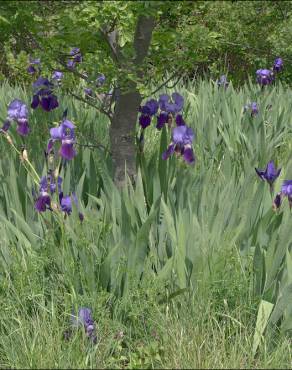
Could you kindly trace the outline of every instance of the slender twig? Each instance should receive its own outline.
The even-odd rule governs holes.
[[[174,85],[168,86],[170,85],[165,85],[167,89],[171,89],[175,87],[184,75],[184,73],[181,73],[180,77],[179,75],[177,79],[173,84]]]
[[[95,144],[84,144],[76,142],[75,144],[82,147],[86,147],[90,149],[95,149],[95,148],[108,152],[110,154],[111,154],[110,150],[108,148],[101,144],[93,145]]]
[[[153,95],[165,86],[167,85],[167,83],[171,81],[177,74],[177,72],[174,72],[168,79],[158,86],[155,90],[150,93],[151,94],[143,98],[147,98]],[[179,80],[182,77],[183,73],[179,76]]]
[[[70,91],[68,91],[69,94],[78,100],[83,102],[91,106],[97,110],[98,110],[102,113],[106,115],[110,120],[112,119],[112,115],[105,110],[101,107],[99,107],[96,105],[78,95],[77,95]]]

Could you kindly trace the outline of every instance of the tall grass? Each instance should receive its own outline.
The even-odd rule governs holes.
[[[205,80],[198,83],[189,81],[175,88],[186,98],[185,120],[196,132],[195,150],[197,161],[195,168],[189,167],[176,158],[162,162],[160,153],[166,147],[170,134],[166,129],[160,133],[153,128],[146,129],[145,152],[138,158],[139,170],[135,188],[129,183],[121,193],[112,184],[110,159],[106,151],[79,147],[78,155],[62,172],[65,192],[76,190],[86,219],[80,224],[76,211],[67,219],[48,213],[38,216],[33,207],[32,189],[38,188],[5,138],[0,138],[0,220],[1,241],[0,258],[1,290],[4,311],[1,316],[0,365],[11,367],[207,367],[291,367],[291,357],[288,334],[292,324],[290,303],[292,298],[291,282],[291,214],[285,201],[279,214],[272,211],[272,200],[267,186],[255,174],[254,167],[263,168],[271,158],[283,168],[276,186],[278,191],[282,179],[292,179],[292,157],[291,91],[280,85],[263,91],[250,83],[237,92],[230,86],[225,92]],[[48,129],[61,118],[63,111],[68,107],[68,117],[76,123],[78,142],[108,145],[108,122],[93,109],[64,96],[60,108],[48,114],[37,111],[31,112],[30,121],[32,132],[26,143],[29,158],[40,175],[45,172],[43,151],[48,138]],[[69,343],[63,341],[63,332],[68,324],[71,311],[81,305],[91,305],[98,324],[99,340],[97,347],[91,348],[79,332]],[[16,97],[29,103],[30,93],[5,84],[0,87],[0,118],[4,120],[7,102]],[[250,101],[258,101],[260,112],[255,118],[243,112],[243,106]],[[13,131],[11,136],[18,148],[24,143]]]

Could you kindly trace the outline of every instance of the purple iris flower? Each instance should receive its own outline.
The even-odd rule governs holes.
[[[93,97],[93,90],[90,88],[84,88],[84,90],[85,96],[89,97]]]
[[[72,48],[69,54],[71,55],[71,56],[67,63],[67,67],[70,68],[74,68],[76,64],[82,62],[82,55],[79,48]]]
[[[250,107],[251,109],[251,115],[253,116],[258,114],[259,112],[258,106],[256,102],[252,102]]]
[[[30,64],[35,65],[40,65],[41,61],[40,62],[40,58],[38,58],[34,59],[30,57]]]
[[[36,67],[35,69],[34,65],[38,65],[40,64],[40,60],[39,58],[35,59],[33,59],[30,57],[29,65],[27,69],[27,71],[29,74],[33,74],[37,72]]]
[[[276,58],[274,62],[273,69],[276,72],[280,72],[283,68],[283,62],[282,58],[278,57],[280,58]]]
[[[169,95],[165,94],[160,95],[159,100],[159,104],[161,111],[163,111],[169,113],[175,114],[179,112],[183,109],[184,103],[184,99],[180,94],[176,92],[172,94],[172,99],[170,99]]]
[[[222,77],[221,75],[218,81],[217,79],[217,84],[219,87],[222,86],[225,88],[227,88],[229,84],[229,81],[228,83],[226,75],[222,75]]]
[[[284,180],[281,188],[281,192],[283,195],[288,197],[288,198],[290,209],[292,208],[292,180]]]
[[[166,160],[175,152],[183,156],[184,159],[187,163],[192,164],[195,162],[195,159],[192,147],[192,143],[194,139],[194,134],[193,129],[185,125],[180,126],[176,127],[172,130],[172,140],[166,151],[162,155],[162,159]]]
[[[246,112],[250,110],[251,114],[252,117],[258,114],[259,112],[258,106],[256,102],[251,102],[253,103],[250,103],[245,106],[244,107],[244,112]]]
[[[35,209],[39,212],[45,212],[47,209],[52,210],[51,205],[51,199],[50,194],[52,194],[56,191],[58,183],[58,188],[60,191],[62,181],[62,177],[58,177],[57,181],[57,185],[54,178],[52,174],[48,174],[48,176],[43,176],[40,181],[39,197],[37,199],[35,203]]]
[[[103,85],[105,83],[106,79],[105,75],[103,74],[99,74],[99,75],[96,80],[96,86],[99,87]]]
[[[169,118],[169,114],[165,112],[161,112],[157,117],[157,123],[156,128],[159,130],[163,128],[166,123],[167,123]]]
[[[282,202],[282,198],[283,196],[281,192],[277,193],[277,194],[273,202],[273,208],[276,210],[280,208]]]
[[[52,74],[52,80],[61,81],[64,75],[63,76],[63,72],[59,71],[54,71]]]
[[[272,71],[267,69],[260,69],[256,71],[257,78],[257,82],[261,85],[263,86],[271,84],[274,80],[274,75]]]
[[[58,188],[59,193],[61,191],[62,179],[60,176],[58,176],[57,183],[52,173],[50,173],[46,176],[43,176],[40,181],[40,191],[44,191],[49,192],[52,194],[56,192],[57,188]]]
[[[27,71],[29,74],[33,74],[37,72],[37,71],[34,66],[30,65],[29,65],[27,69]]]
[[[83,326],[84,329],[87,337],[91,339],[94,344],[98,343],[97,342],[96,328],[95,325],[92,315],[92,313],[90,309],[86,307],[83,307],[79,309],[77,317],[73,315],[71,316],[72,324],[76,327]]]
[[[11,120],[15,120],[16,121],[20,119],[27,119],[28,115],[28,109],[25,103],[18,99],[14,99],[9,105],[7,111],[8,118]]]
[[[148,126],[150,125],[152,117],[157,113],[159,106],[158,102],[154,99],[151,99],[147,101],[144,106],[140,106],[139,111],[142,113],[140,117],[139,118],[139,122],[142,128],[144,129]]]
[[[275,165],[273,161],[270,161],[267,165],[266,169],[264,170],[260,170],[256,168],[255,169],[256,172],[261,179],[268,182],[268,185],[269,183],[271,193],[273,193],[273,185],[276,180],[279,176],[281,171],[281,169],[276,169]]]
[[[30,130],[27,119],[19,119],[17,122],[17,131],[21,136],[25,136],[29,134]]]
[[[33,99],[31,105],[32,108],[35,109],[40,105],[43,109],[44,110],[49,112],[50,111],[58,107],[59,105],[57,98],[53,93],[53,85],[48,79],[41,77],[39,77],[33,84],[33,88],[34,88],[36,92],[33,96]]]
[[[64,159],[71,160],[76,154],[76,152],[74,148],[75,138],[75,131],[74,133],[75,126],[72,122],[66,119],[64,119],[60,126],[55,128],[50,129],[50,133],[51,137],[48,144],[48,154],[52,148],[55,141],[61,141],[61,147],[59,153]]]
[[[59,195],[59,198],[62,211],[69,215],[71,214],[72,210],[72,205],[71,198],[68,194],[68,196],[64,196],[62,191]]]
[[[37,199],[35,203],[35,209],[39,212],[45,212],[47,209],[52,210],[51,205],[51,200],[50,195],[46,192],[42,191]]]
[[[139,118],[139,122],[142,128],[144,129],[150,125],[151,121],[151,117],[148,115],[146,115],[142,114]]]
[[[14,99],[9,105],[7,109],[7,118],[4,123],[3,127],[1,129],[2,132],[7,132],[13,120],[17,123],[17,131],[20,135],[25,136],[30,132],[30,129],[28,123],[28,109],[25,103],[18,99]]]
[[[6,133],[10,127],[11,126],[11,122],[8,118],[7,120],[5,120],[1,129],[0,128],[0,132]]]
[[[176,116],[176,120],[175,118],[177,126],[181,126],[186,125],[186,124],[181,114],[179,114]]]
[[[84,220],[84,216],[82,212],[80,210],[78,199],[75,193],[76,192],[72,192],[72,198],[71,197],[70,195],[64,196],[62,191],[59,194],[59,200],[61,207],[62,210],[65,214],[70,215],[72,212],[72,199],[73,197],[73,202],[74,202],[78,210],[78,215],[81,222]]]

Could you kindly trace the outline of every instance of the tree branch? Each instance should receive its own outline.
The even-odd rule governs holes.
[[[120,62],[121,56],[118,47],[118,33],[117,29],[113,29],[115,25],[115,22],[113,27],[112,25],[109,30],[100,28],[100,31],[104,39],[109,47],[112,60],[119,66],[120,66]]]
[[[141,15],[140,15],[138,19],[134,38],[134,47],[136,54],[136,58],[135,56],[134,62],[137,66],[141,65],[148,52],[152,36],[152,33],[155,25],[155,21],[154,17],[148,17]]]
[[[103,114],[105,114],[111,121],[112,119],[112,114],[101,107],[98,106],[89,101],[82,97],[77,95],[70,91],[68,91],[69,94],[76,99],[85,103],[89,105],[99,111]]]
[[[157,92],[165,86],[167,85],[167,83],[171,81],[177,74],[177,72],[174,72],[166,81],[161,84],[153,91],[147,96],[142,98],[147,98],[151,96]],[[183,70],[179,75],[177,80],[172,87],[168,87],[168,88],[172,88],[176,86],[176,85],[182,77],[183,75]]]

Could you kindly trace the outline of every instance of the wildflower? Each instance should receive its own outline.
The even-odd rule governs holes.
[[[166,160],[175,152],[183,156],[184,159],[187,163],[192,164],[195,162],[195,159],[192,147],[192,143],[194,139],[194,134],[193,130],[185,125],[183,125],[174,128],[172,132],[172,140],[166,151],[162,155],[162,159]]]
[[[84,88],[84,92],[86,97],[93,97],[93,90],[90,88]]]
[[[276,58],[274,62],[273,69],[273,71],[278,72],[280,72],[283,68],[283,62],[282,58]]]
[[[267,69],[260,69],[256,71],[257,78],[257,82],[262,86],[271,84],[274,80],[274,75],[272,71]]]
[[[105,83],[106,79],[105,75],[101,73],[101,75],[100,73],[96,80],[96,86],[99,87],[103,85]]]
[[[33,83],[33,87],[35,90],[35,94],[33,95],[33,99],[31,105],[32,108],[35,109],[40,105],[44,110],[49,112],[50,111],[58,107],[59,105],[57,98],[53,93],[53,85],[48,79],[41,77],[40,77]]]
[[[63,76],[63,72],[59,71],[57,71],[57,70],[53,72],[52,75],[51,79],[54,80],[58,81],[59,82],[61,81],[64,75]]]
[[[63,193],[62,191],[59,195],[59,197],[61,208],[62,210],[65,214],[70,215],[72,211],[72,204],[70,195],[66,196],[63,195]]]
[[[281,194],[282,192],[283,196],[287,196],[289,202],[290,210],[292,207],[292,180],[284,180],[281,189]]]
[[[49,195],[46,191],[41,191],[40,194],[35,203],[35,209],[39,212],[45,212],[47,209],[52,210],[51,205],[51,199]]]
[[[6,119],[3,124],[2,129],[1,127],[0,132],[6,133],[10,127],[11,125],[11,121],[8,119]]]
[[[258,106],[256,102],[251,102],[253,103],[250,103],[245,106],[244,107],[244,112],[247,112],[249,110],[251,111],[251,115],[252,117],[258,114],[259,112]]]
[[[69,54],[70,54],[71,57],[70,58],[67,62],[67,67],[73,69],[77,63],[83,62],[82,61],[82,56],[80,50],[81,49],[74,47],[76,48],[72,48]]]
[[[283,196],[281,192],[279,192],[274,199],[273,204],[273,209],[276,210],[280,208],[282,201],[282,196]]]
[[[76,154],[76,152],[74,148],[75,138],[75,131],[74,133],[75,126],[72,122],[66,119],[64,119],[59,127],[54,128],[50,129],[50,133],[51,137],[48,143],[48,145],[47,150],[49,154],[53,147],[53,143],[56,141],[61,141],[61,147],[59,153],[64,159],[71,160]]]
[[[172,98],[171,100],[169,95],[165,94],[160,95],[159,100],[159,104],[161,111],[173,114],[173,115],[179,112],[183,109],[184,103],[184,99],[180,94],[176,92],[172,94]]]
[[[29,65],[27,69],[27,72],[30,74],[35,74],[37,71],[35,67],[33,66],[38,65],[40,65],[40,60],[39,58],[35,59],[33,59],[30,57]]]
[[[139,118],[139,122],[142,128],[144,129],[148,126],[150,125],[152,117],[157,113],[159,106],[158,102],[154,99],[149,99],[144,106],[140,106],[139,111],[142,113],[140,117]]]
[[[51,197],[50,195],[54,194],[57,188],[60,189],[62,181],[62,177],[58,177],[57,181],[57,185],[54,178],[51,173],[47,175],[49,176],[43,176],[40,181],[40,187],[39,192],[40,194],[35,203],[35,209],[39,212],[44,212],[48,209],[52,211],[51,202]]]
[[[1,132],[6,133],[11,125],[12,121],[15,121],[17,124],[17,131],[20,135],[25,136],[30,132],[30,129],[28,123],[28,112],[27,105],[19,99],[15,99],[8,105],[7,112],[7,119],[5,120],[3,125],[1,129]]]
[[[161,112],[157,117],[157,123],[156,128],[160,130],[160,128],[161,130],[168,121],[169,119],[169,114],[165,112]]]
[[[270,161],[267,165],[266,169],[264,170],[260,170],[256,168],[255,169],[255,170],[258,175],[262,180],[267,181],[270,187],[271,195],[273,192],[273,185],[276,180],[279,176],[281,171],[281,169],[279,169],[277,170],[273,161]]]
[[[84,329],[87,337],[91,339],[94,344],[96,344],[97,340],[96,330],[94,321],[92,317],[92,313],[90,309],[85,307],[83,307],[79,309],[77,317],[72,315],[71,318],[73,326],[78,327],[82,325]]]
[[[179,114],[176,116],[176,120],[175,118],[177,126],[181,126],[186,125],[186,124],[181,114]]]
[[[221,75],[219,79],[218,81],[217,79],[217,83],[218,87],[222,86],[226,89],[229,85],[229,81],[227,81],[227,79],[226,75]]]

